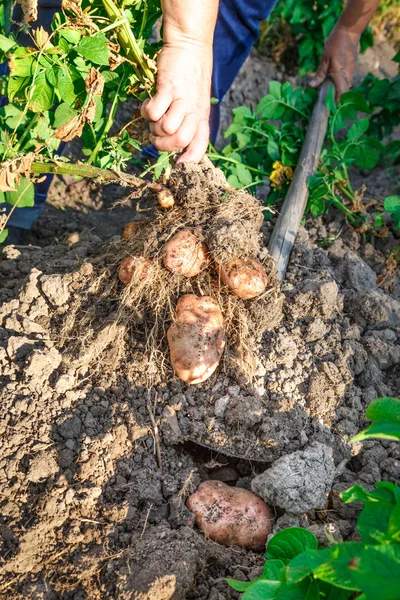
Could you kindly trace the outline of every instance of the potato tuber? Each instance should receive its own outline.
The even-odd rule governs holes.
[[[163,260],[164,264],[170,271],[179,273],[187,277],[192,277],[200,273],[209,263],[209,258],[207,246],[202,242],[188,229],[184,229],[173,236],[165,245],[163,255]]]
[[[247,257],[243,259],[239,258],[218,266],[218,272],[223,283],[231,290],[233,294],[243,299],[250,299],[261,295],[266,289],[268,282],[268,278],[261,263],[256,259]]]
[[[162,190],[157,193],[157,197],[158,203],[162,208],[169,209],[173,207],[175,203],[174,198],[171,191],[167,188],[163,188]]]
[[[130,240],[130,239],[136,235],[140,227],[140,223],[136,221],[132,221],[127,224],[124,228],[121,235],[121,241],[125,242]]]
[[[209,296],[198,297],[192,294],[181,296],[176,307],[176,319],[167,332],[171,360],[175,373],[185,382],[191,384],[201,383],[210,377],[217,367],[221,358],[225,345],[225,334],[223,326],[223,317],[217,302]]]
[[[151,264],[151,260],[147,258],[135,256],[130,256],[123,260],[120,266],[118,274],[120,280],[124,285],[128,285],[132,281],[133,276],[137,277],[139,280],[143,280],[147,275],[149,267]]]
[[[197,526],[212,540],[226,546],[236,545],[256,551],[264,550],[268,536],[271,532],[272,520],[272,515],[268,506],[257,496],[246,489],[231,487],[220,481],[209,481],[200,484],[195,492],[187,498],[186,505],[189,510],[196,515]]]

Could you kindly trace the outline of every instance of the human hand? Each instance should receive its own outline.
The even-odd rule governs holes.
[[[175,44],[165,44],[158,59],[157,65],[158,69],[157,76],[156,93],[153,98],[147,100],[142,104],[141,115],[150,122],[151,142],[161,151],[171,151],[180,150],[185,148],[185,152],[180,156],[177,162],[199,162],[203,157],[207,149],[209,138],[209,122],[212,66],[212,49],[209,45],[196,42],[182,41]]]
[[[359,35],[350,31],[348,28],[336,26],[326,41],[323,53],[319,67],[315,75],[310,83],[310,87],[318,87],[329,75],[332,79],[336,89],[335,100],[338,102],[342,94],[350,89],[353,78],[359,40]]]

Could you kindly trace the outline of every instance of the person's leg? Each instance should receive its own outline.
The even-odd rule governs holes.
[[[218,104],[212,105],[210,119],[210,142],[214,144],[218,133],[220,118],[220,103],[233,82],[259,35],[259,29],[261,21],[267,18],[278,0],[220,0],[219,11],[214,38],[214,61],[212,81],[212,96],[218,99]]]
[[[11,230],[15,229],[30,230],[33,224],[39,217],[42,211],[53,176],[49,174],[43,181],[35,185],[35,199],[33,207],[25,208],[18,208],[14,209],[8,221],[7,226]],[[50,26],[54,13],[61,8],[61,0],[39,0],[39,13],[38,20],[33,24],[33,28],[41,26],[50,32]],[[10,213],[12,206],[8,203],[0,204],[0,214]],[[8,64],[0,64],[0,76],[8,73]],[[6,105],[8,101],[6,96],[0,96],[0,108]],[[20,43],[25,44],[29,43],[29,36],[19,36]],[[20,20],[21,14],[18,12],[13,16],[16,21]],[[60,145],[60,153],[64,145]],[[16,11],[20,10],[19,4]]]

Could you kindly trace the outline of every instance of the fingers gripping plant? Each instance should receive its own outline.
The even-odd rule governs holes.
[[[33,205],[33,187],[30,174],[39,175],[50,172],[68,173],[79,176],[97,177],[104,180],[116,179],[116,174],[131,157],[133,148],[138,148],[141,133],[137,115],[115,135],[109,136],[119,105],[130,97],[142,100],[151,94],[155,84],[156,63],[154,58],[162,45],[148,42],[154,24],[161,14],[160,0],[62,0],[62,11],[54,16],[50,35],[41,27],[31,31],[29,24],[37,16],[37,0],[20,2],[25,16],[22,23],[13,22],[15,2],[8,0],[0,6],[0,62],[8,61],[9,73],[0,78],[0,93],[8,96],[8,104],[0,109],[0,203],[5,201],[20,207]],[[84,162],[72,165],[58,156],[60,143],[77,137],[82,139]],[[29,34],[29,45],[25,47],[18,42],[20,33]]]

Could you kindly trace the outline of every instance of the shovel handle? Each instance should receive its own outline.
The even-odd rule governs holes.
[[[321,85],[306,134],[294,175],[287,193],[269,243],[269,252],[276,262],[279,280],[284,280],[290,256],[300,224],[304,214],[309,193],[308,184],[309,178],[315,174],[318,164],[328,124],[329,112],[325,102],[328,91],[333,83],[328,79]]]

